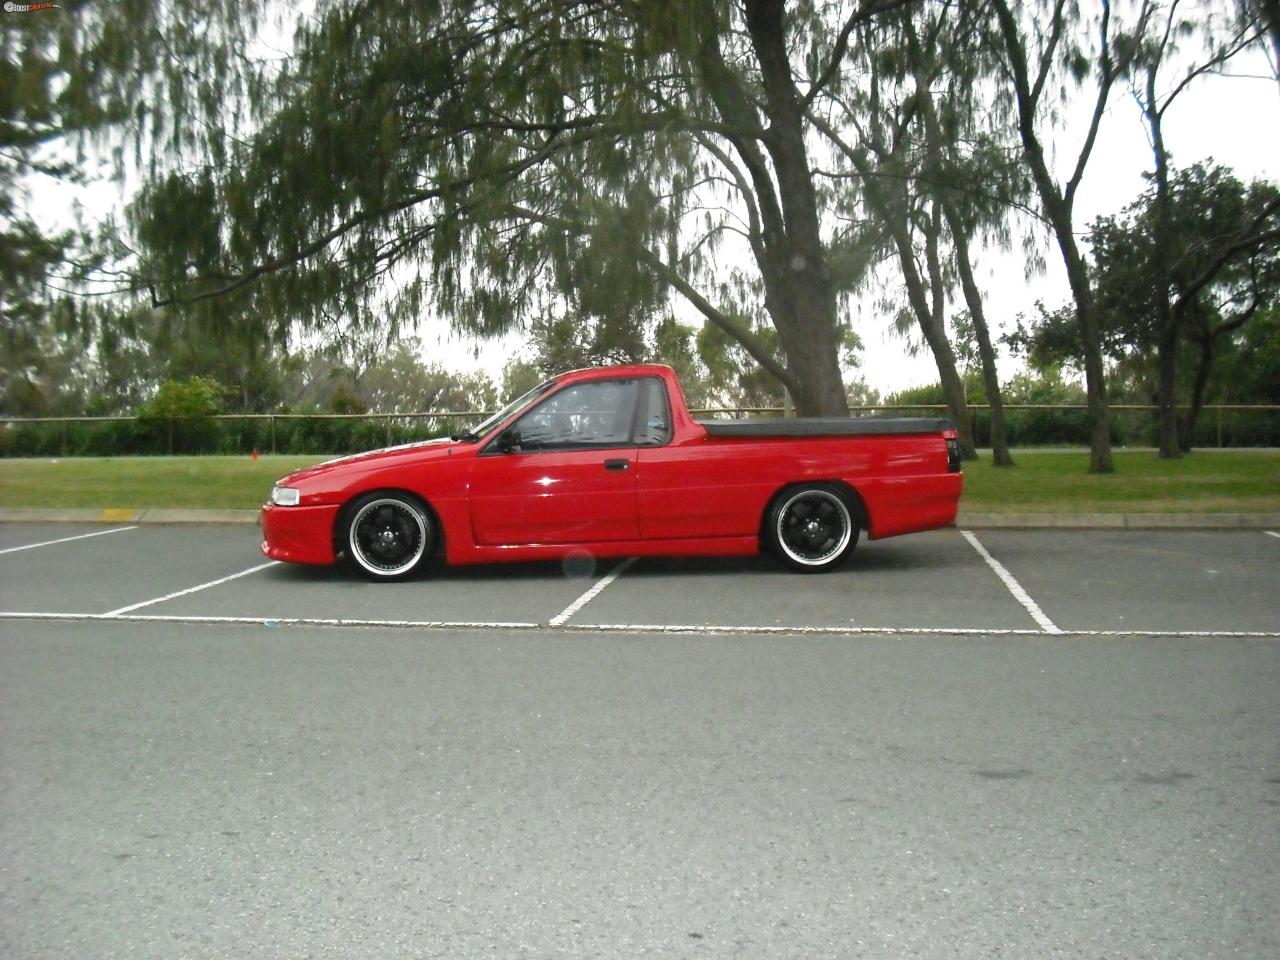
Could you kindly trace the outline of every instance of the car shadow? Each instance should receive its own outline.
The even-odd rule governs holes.
[[[569,580],[589,582],[616,570],[624,558],[594,558],[581,552],[563,560],[533,561],[449,567],[437,562],[399,584],[420,582],[481,584],[516,581],[548,582]],[[937,544],[892,540],[859,544],[847,561],[829,575],[869,573],[884,571],[935,571],[973,563],[969,550],[939,549]],[[795,575],[767,551],[748,557],[642,557],[627,569],[627,578],[637,578]],[[326,567],[283,564],[270,570],[273,577],[294,582],[363,584],[371,582],[342,562]]]

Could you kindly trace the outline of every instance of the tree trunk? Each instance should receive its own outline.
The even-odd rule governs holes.
[[[1105,367],[1102,356],[1100,328],[1096,303],[1086,265],[1075,238],[1070,207],[1054,186],[1038,142],[1033,140],[1034,148],[1024,143],[1043,206],[1062,255],[1074,301],[1077,324],[1080,332],[1086,379],[1087,404],[1090,421],[1090,473],[1114,473],[1110,435],[1110,415],[1106,396]]]
[[[999,466],[1013,466],[1009,450],[997,369],[982,297],[973,274],[969,250],[969,237],[952,197],[945,195],[939,202],[955,247],[954,259],[960,276],[962,289],[972,320],[982,366],[982,374],[991,413],[991,437],[994,465]],[[932,83],[924,74],[919,62],[922,52],[909,15],[904,20],[904,26],[911,41],[912,55],[918,60],[915,75],[917,101],[920,107],[927,139],[931,166],[936,181],[943,184],[948,179],[942,171],[941,154],[947,139],[942,133],[934,100]],[[976,448],[976,436],[971,439]]]
[[[1111,424],[1105,384],[1105,369],[1102,358],[1099,325],[1095,302],[1085,267],[1072,234],[1068,225],[1063,232],[1059,232],[1059,242],[1068,267],[1068,275],[1076,302],[1077,323],[1081,329],[1085,363],[1087,402],[1091,423],[1090,446],[1090,473],[1114,473],[1110,434]]]
[[[1050,171],[1036,129],[1036,115],[1043,87],[1031,85],[1026,58],[1026,41],[1021,35],[1008,3],[1002,1],[995,4],[995,12],[1004,38],[1018,105],[1019,129],[1023,150],[1045,214],[1053,231],[1063,258],[1075,304],[1085,368],[1088,411],[1090,419],[1090,473],[1114,472],[1110,436],[1110,422],[1097,311],[1087,267],[1075,239],[1072,210],[1075,189],[1091,151],[1113,77],[1109,73],[1104,79],[1095,108],[1092,129],[1078,160],[1076,172],[1065,190],[1060,190]],[[1104,15],[1104,22],[1109,22],[1109,8]]]
[[[1159,425],[1159,459],[1177,459],[1183,455],[1178,437],[1178,423],[1176,401],[1176,382],[1177,334],[1176,325],[1167,319],[1160,330],[1157,348],[1157,401]]]
[[[935,360],[946,404],[958,438],[962,459],[973,460],[977,456],[964,386],[957,370],[955,355],[946,333],[942,310],[942,279],[936,253],[936,235],[928,241],[933,250],[928,258],[934,295],[931,304],[929,293],[917,268],[905,211],[891,208],[872,178],[864,177],[869,198],[889,227],[897,248],[910,304],[926,342]]]
[[[968,241],[958,215],[950,203],[944,202],[943,207],[955,247],[955,259],[961,279],[961,285],[973,324],[982,366],[982,373],[991,413],[991,440],[993,452],[993,461],[996,466],[1013,466],[1014,462],[1009,450],[1003,405],[994,351],[986,318],[982,296],[973,274]]]
[[[1190,411],[1181,425],[1178,440],[1179,450],[1184,454],[1191,452],[1191,441],[1195,425],[1203,407],[1203,401],[1209,379],[1213,359],[1214,341],[1213,337],[1204,337],[1199,344],[1200,352],[1192,390]]]
[[[1157,342],[1157,400],[1159,423],[1158,456],[1162,459],[1176,459],[1182,456],[1178,433],[1176,401],[1178,314],[1173,305],[1170,278],[1170,240],[1172,232],[1168,164],[1168,155],[1164,147],[1162,119],[1155,88],[1159,60],[1146,66],[1144,114],[1150,134],[1153,155],[1155,188],[1154,209],[1152,289],[1155,309],[1155,330]]]
[[[939,242],[942,231],[942,212],[936,200],[932,206],[925,231],[926,262],[929,275],[931,295],[929,322],[935,339],[929,342],[939,370],[945,398],[956,427],[962,460],[977,460],[976,444],[963,381],[958,372],[954,350],[947,335],[945,315],[947,286],[944,278],[939,251]]]
[[[783,0],[749,0],[745,12],[748,31],[761,73],[765,101],[757,108],[724,61],[719,46],[718,26],[712,19],[704,27],[699,61],[710,95],[724,122],[754,133],[730,138],[751,176],[761,219],[761,241],[752,245],[766,290],[766,307],[779,336],[794,382],[793,396],[799,416],[848,415],[848,404],[839,364],[839,322],[821,232],[818,203],[806,151],[801,101],[794,84],[786,45]],[[762,108],[769,122],[762,128],[756,110]]]
[[[770,276],[790,294],[777,300],[791,307],[790,315],[773,316],[789,365],[802,388],[794,398],[799,416],[848,415],[848,406],[839,365],[839,341],[835,293],[831,285],[821,233],[818,205],[804,139],[803,115],[786,45],[783,0],[754,0],[746,5],[746,24],[760,68],[765,97],[764,110],[770,122],[763,142],[773,163],[785,234],[772,248],[766,282]]]

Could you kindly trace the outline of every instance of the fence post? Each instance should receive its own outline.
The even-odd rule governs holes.
[[[61,423],[62,427],[61,435],[61,454],[64,458],[68,456],[68,421],[64,419]]]
[[[272,454],[276,454],[276,418],[274,414],[270,416],[270,450]]]
[[[168,425],[168,453],[171,457],[174,452],[174,419],[172,415],[167,417]]]
[[[386,444],[388,447],[392,445],[392,415],[388,414],[386,417]]]
[[[1223,446],[1222,419],[1222,410],[1221,405],[1215,406],[1216,433],[1217,447],[1220,448]]]

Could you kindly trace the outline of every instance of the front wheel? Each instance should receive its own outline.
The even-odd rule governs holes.
[[[345,512],[341,533],[344,551],[349,564],[358,572],[372,580],[382,581],[404,579],[420,567],[433,550],[435,542],[434,524],[426,508],[417,498],[402,493],[375,493],[366,495],[353,502]]]
[[[814,573],[833,569],[846,559],[856,544],[859,534],[854,512],[846,495],[834,485],[816,483],[789,488],[776,498],[766,518],[766,539],[782,563],[796,571]]]

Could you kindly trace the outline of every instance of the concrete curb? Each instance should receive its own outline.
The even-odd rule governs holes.
[[[1148,530],[1171,529],[1232,530],[1280,529],[1280,513],[993,513],[961,510],[955,526],[968,529],[1141,529]],[[150,524],[257,525],[259,514],[258,510],[128,509],[11,509],[0,509],[0,523]]]
[[[961,511],[955,526],[972,529],[1139,529],[1148,530],[1171,529],[1238,530],[1275,529],[1280,526],[1280,513],[1065,513],[989,513]]]

